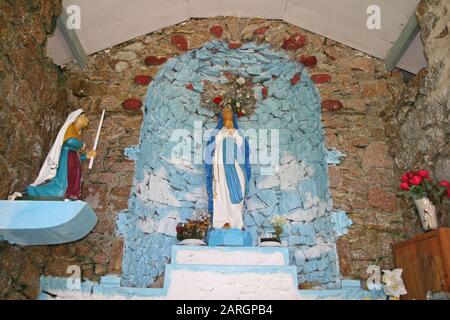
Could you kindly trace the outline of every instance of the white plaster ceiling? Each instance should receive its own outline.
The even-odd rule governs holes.
[[[405,25],[414,13],[419,0],[126,0],[63,0],[64,7],[75,4],[81,8],[81,29],[76,31],[82,45],[88,55],[165,27],[193,18],[211,17],[229,15],[245,17],[260,17],[270,19],[281,19],[379,58],[385,59],[393,45],[400,36]],[[426,66],[422,44],[419,37],[416,37],[400,61],[398,66],[407,71],[414,73]],[[58,65],[72,60],[72,55],[60,31],[58,29],[48,42],[48,53]],[[370,30],[365,26],[368,17],[367,7],[371,5],[378,5],[381,9],[381,30]]]

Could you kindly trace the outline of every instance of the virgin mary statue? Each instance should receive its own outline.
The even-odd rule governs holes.
[[[243,220],[243,207],[246,194],[248,190],[248,184],[251,174],[251,169],[249,161],[249,146],[248,141],[239,128],[236,116],[230,108],[226,108],[219,115],[219,120],[218,125],[215,130],[207,145],[205,158],[206,168],[206,174],[209,212],[212,216],[213,229],[227,228],[238,229],[242,229],[244,225]]]

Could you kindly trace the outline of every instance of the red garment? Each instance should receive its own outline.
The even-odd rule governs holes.
[[[67,199],[76,200],[80,200],[81,196],[81,188],[82,170],[81,161],[79,156],[77,152],[73,151],[69,151],[68,156],[68,166],[67,179],[68,185],[64,197]]]

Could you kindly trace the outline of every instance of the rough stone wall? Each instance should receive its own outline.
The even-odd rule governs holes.
[[[0,7],[0,173],[3,177],[0,181],[0,199],[6,199],[12,192],[21,190],[34,180],[45,158],[51,143],[70,109],[67,102],[67,92],[62,73],[46,56],[46,39],[55,29],[56,19],[61,9],[61,0],[15,0],[0,0]],[[39,288],[38,282],[39,272],[47,256],[48,248],[38,248],[28,249],[16,247],[0,242],[0,297],[17,298],[34,298]]]
[[[304,48],[291,53],[297,60],[303,55],[315,55],[319,61],[317,67],[309,69],[310,75],[325,73],[331,76],[331,82],[318,85],[323,99],[339,99],[345,108],[336,112],[324,110],[321,116],[325,127],[327,148],[337,148],[348,155],[341,166],[330,168],[331,191],[334,201],[334,208],[347,211],[354,222],[349,233],[338,242],[341,273],[346,278],[365,278],[366,265],[379,263],[388,268],[392,266],[391,244],[401,239],[404,232],[404,226],[395,195],[397,185],[393,167],[393,161],[388,152],[388,142],[383,125],[382,117],[387,107],[396,103],[403,88],[403,82],[398,73],[386,73],[382,62],[347,47],[283,22],[257,19],[217,18],[194,20],[162,30],[99,53],[90,57],[88,68],[82,71],[72,64],[67,66],[65,75],[70,81],[72,92],[80,106],[86,110],[91,120],[91,126],[84,136],[88,145],[93,141],[101,110],[105,108],[107,113],[98,156],[92,171],[85,174],[84,195],[99,216],[99,223],[93,232],[85,239],[76,243],[62,246],[27,248],[13,247],[6,245],[0,247],[0,255],[8,258],[0,259],[0,297],[13,298],[34,298],[37,292],[39,274],[66,277],[66,268],[71,265],[80,265],[84,278],[95,280],[106,274],[120,274],[123,242],[115,234],[117,213],[128,208],[128,199],[133,181],[134,163],[125,159],[123,148],[138,144],[143,117],[141,113],[123,110],[121,103],[128,98],[144,98],[148,87],[136,85],[133,78],[137,75],[148,75],[154,77],[160,66],[146,66],[143,62],[148,55],[171,57],[183,54],[171,43],[170,36],[177,34],[185,35],[191,49],[198,48],[214,38],[209,29],[217,24],[224,28],[222,39],[236,41],[248,41],[253,40],[270,43],[277,51],[281,47],[285,38],[295,33],[303,34],[308,39]],[[269,27],[264,34],[255,36],[254,31],[263,27]]]
[[[45,1],[28,1],[24,0],[12,1],[1,0],[0,5],[0,110],[0,170],[2,177],[0,184],[0,199],[4,199],[15,191],[20,191],[35,178],[53,138],[65,116],[67,105],[65,100],[66,92],[63,85],[62,74],[46,55],[46,43],[47,35],[53,32],[57,18],[61,9],[61,0]]]
[[[450,39],[449,33],[450,23],[450,0],[433,0],[431,1],[421,1],[417,11],[417,17],[428,63],[428,68],[423,70],[407,85],[397,105],[393,105],[387,113],[387,126],[388,134],[392,142],[392,148],[391,152],[395,160],[397,179],[403,172],[422,168],[433,171],[433,177],[439,180],[450,180]],[[401,203],[410,235],[422,231],[416,210],[411,201],[405,201]],[[441,225],[445,226],[449,224],[448,215],[450,211],[450,202],[446,200],[438,207]]]

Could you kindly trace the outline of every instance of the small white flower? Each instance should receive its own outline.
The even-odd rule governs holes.
[[[236,105],[236,107],[240,108],[240,106],[241,106],[239,102],[237,102]]]
[[[276,215],[272,218],[271,223],[274,227],[283,227],[286,222],[287,222],[286,218],[282,217],[278,215]]]
[[[237,79],[237,83],[240,85],[244,85],[246,82],[246,80],[242,77],[241,77]]]
[[[402,269],[397,269],[393,271],[386,270],[382,270],[384,274],[382,280],[385,284],[383,287],[384,291],[386,295],[391,296],[398,298],[402,295],[408,294],[407,293],[407,291],[405,287],[401,276],[403,271]]]

